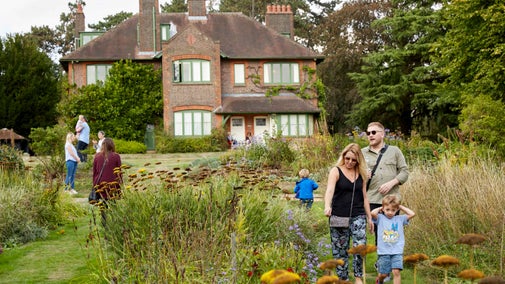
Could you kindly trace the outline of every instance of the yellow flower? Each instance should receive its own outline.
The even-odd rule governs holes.
[[[286,273],[280,275],[274,278],[272,282],[270,283],[275,284],[284,284],[295,283],[299,283],[300,279],[299,275],[298,274],[286,271]]]
[[[271,284],[274,279],[279,276],[289,272],[286,270],[279,270],[273,269],[275,270],[271,270],[263,274],[260,279],[261,283],[264,283]]]

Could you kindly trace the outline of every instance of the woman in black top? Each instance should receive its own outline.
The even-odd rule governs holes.
[[[339,278],[343,280],[349,280],[348,263],[349,258],[348,253],[350,238],[352,238],[353,246],[366,244],[366,228],[368,223],[373,232],[373,226],[368,199],[366,193],[367,166],[359,145],[355,143],[351,143],[342,151],[336,166],[332,168],[328,176],[327,189],[325,195],[325,207],[324,212],[326,216],[331,217],[331,216],[350,217],[349,224],[342,227],[334,227],[330,224],[330,233],[332,244],[332,253],[334,259],[342,259],[346,263],[342,266],[338,266],[336,271]],[[362,257],[355,254],[353,264],[354,275],[356,284],[363,284]]]

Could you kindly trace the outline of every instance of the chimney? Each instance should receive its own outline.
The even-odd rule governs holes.
[[[157,51],[161,50],[160,38],[159,15],[159,4],[158,0],[139,0],[138,36],[139,44],[139,51],[153,53]]]
[[[85,30],[85,16],[83,12],[83,8],[81,3],[78,3],[77,6],[77,11],[75,15],[74,24],[74,37],[75,39],[79,39],[80,37],[80,32],[84,32]]]
[[[188,11],[189,17],[205,17],[206,15],[206,11],[205,0],[188,0]]]
[[[291,39],[294,39],[294,33],[293,14],[291,10],[291,5],[267,5],[267,11],[265,17],[266,26],[271,28],[275,30],[281,34]]]

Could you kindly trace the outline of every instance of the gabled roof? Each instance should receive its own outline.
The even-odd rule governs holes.
[[[214,113],[221,114],[270,114],[277,113],[275,114],[304,113],[320,113],[320,110],[308,101],[300,98],[293,94],[286,93],[268,97],[260,94],[258,95],[223,95],[222,106],[217,109]]]
[[[221,46],[221,55],[226,58],[239,59],[323,59],[323,55],[319,54],[248,17],[240,13],[211,13],[206,16],[207,20],[199,21],[191,21],[200,31],[215,41],[219,41]],[[116,61],[121,59],[144,60],[159,60],[156,55],[139,54],[137,48],[137,26],[139,15],[137,14],[123,22],[113,29],[60,59],[62,63],[70,61]],[[175,25],[178,32],[184,30],[190,22],[187,13],[161,13],[159,23]]]

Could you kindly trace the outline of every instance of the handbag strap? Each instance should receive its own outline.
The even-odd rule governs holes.
[[[353,203],[355,192],[355,188],[356,182],[358,178],[355,172],[355,179],[353,183],[353,192],[351,202],[349,217],[351,218],[352,216]]]
[[[104,162],[101,169],[97,180],[96,183],[97,184],[99,183],[104,169],[107,159],[104,157]]]
[[[375,164],[374,168],[372,169],[370,178],[367,182],[367,191],[368,191],[370,184],[371,180],[373,177],[377,168],[384,153],[387,149],[388,148],[388,144],[385,144],[383,148],[381,149],[378,157]]]

